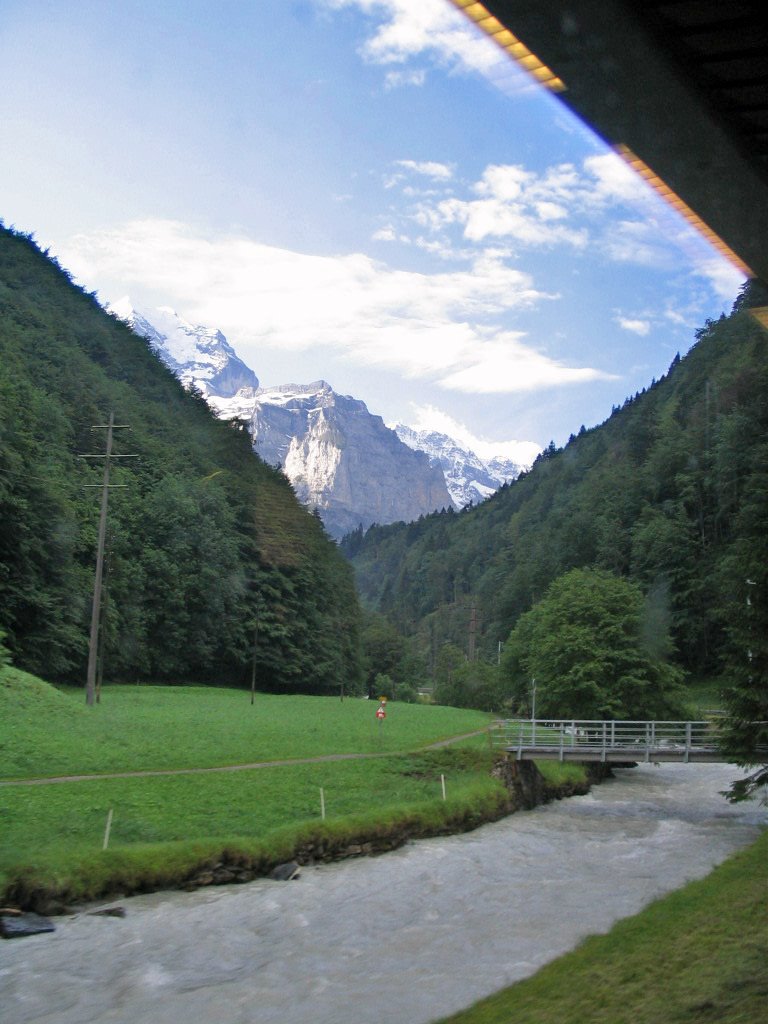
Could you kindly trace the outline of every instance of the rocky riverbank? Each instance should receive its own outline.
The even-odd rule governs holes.
[[[178,850],[169,850],[167,859],[155,858],[151,867],[146,866],[131,849],[109,851],[110,864],[85,891],[70,883],[62,883],[56,873],[21,869],[6,888],[1,901],[7,906],[48,915],[66,914],[82,902],[173,889],[190,891],[206,886],[241,884],[271,875],[281,864],[295,862],[299,867],[379,854],[398,849],[411,840],[464,833],[523,809],[528,810],[552,800],[587,793],[592,785],[610,774],[609,766],[597,764],[584,765],[584,781],[568,781],[557,786],[547,782],[533,762],[504,758],[495,761],[491,774],[503,783],[503,787],[485,790],[474,798],[420,805],[391,814],[379,822],[372,817],[312,822],[302,825],[276,845],[240,840],[225,844],[198,844],[180,856]]]

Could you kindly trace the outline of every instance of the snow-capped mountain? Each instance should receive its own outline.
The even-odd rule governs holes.
[[[108,307],[110,312],[130,325],[135,332],[147,339],[154,350],[186,386],[195,385],[207,398],[212,396],[229,397],[243,387],[258,388],[259,382],[255,373],[241,361],[226,338],[219,330],[202,325],[195,325],[185,320],[169,307],[140,311],[135,309],[127,297]]]
[[[435,510],[481,502],[525,467],[499,456],[487,462],[443,433],[414,430],[402,424],[391,430],[359,400],[337,394],[325,381],[260,389],[257,375],[240,359],[223,334],[215,328],[190,323],[169,307],[138,311],[126,298],[108,308],[147,340],[156,353],[185,384],[197,387],[220,417],[247,422],[256,452],[267,462],[282,467],[303,504],[318,510],[329,533],[337,539],[359,526],[414,520]]]
[[[394,429],[401,441],[413,449],[426,453],[432,465],[442,469],[451,498],[456,509],[462,508],[471,503],[476,504],[486,499],[503,484],[516,479],[523,470],[530,468],[498,455],[486,461],[447,435],[434,431],[416,431],[402,424],[397,424]]]
[[[318,510],[329,533],[337,539],[359,526],[416,520],[420,515],[451,506],[451,501],[441,469],[431,465],[428,456],[405,445],[380,417],[370,413],[364,402],[337,394],[324,380],[305,385],[290,385],[261,389],[243,389],[231,398],[208,397],[210,403],[220,416],[247,421],[257,453],[267,462],[282,466],[302,502]]]

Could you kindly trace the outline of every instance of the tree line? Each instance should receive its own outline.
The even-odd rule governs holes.
[[[706,323],[686,357],[676,357],[664,377],[628,400],[600,427],[579,430],[561,450],[550,444],[527,473],[476,508],[458,513],[437,513],[410,524],[374,527],[345,541],[364,601],[391,623],[419,657],[423,676],[446,698],[492,707],[527,706],[524,694],[535,674],[571,680],[546,713],[576,714],[579,671],[584,684],[613,676],[598,659],[559,666],[553,636],[572,652],[585,647],[584,623],[562,617],[563,608],[603,607],[606,638],[617,625],[607,593],[616,581],[623,587],[623,631],[607,644],[615,661],[631,633],[632,665],[612,673],[625,696],[613,704],[631,713],[642,693],[648,714],[679,706],[681,680],[715,680],[739,721],[768,721],[768,622],[765,617],[768,582],[768,364],[765,331],[749,309],[768,304],[766,288],[753,281],[745,287],[730,315]],[[745,746],[768,744],[765,726]],[[605,693],[589,708],[610,711]]]
[[[324,693],[360,685],[360,614],[351,570],[317,518],[300,506],[285,475],[257,459],[245,429],[216,419],[200,395],[186,391],[150,350],[147,342],[101,308],[95,296],[86,293],[28,237],[0,226],[0,632],[15,664],[54,682],[84,681],[99,509],[102,460],[81,458],[104,451],[104,425],[110,413],[131,429],[115,432],[115,452],[139,457],[115,461],[110,494],[103,615],[107,680],[245,684],[255,666],[259,688]]]

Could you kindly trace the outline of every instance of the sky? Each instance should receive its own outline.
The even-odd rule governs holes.
[[[338,391],[361,399],[386,422],[446,431],[486,455],[499,451],[523,461],[539,448],[604,421],[612,409],[665,373],[674,356],[691,348],[696,328],[730,309],[743,279],[554,96],[534,84],[446,0],[77,0],[0,0],[0,219],[31,234],[106,305],[128,295],[138,309],[169,305],[188,321],[218,327],[265,386],[325,379]]]

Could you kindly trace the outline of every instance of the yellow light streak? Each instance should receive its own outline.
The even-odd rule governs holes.
[[[623,143],[614,147],[619,156],[659,195],[710,243],[717,252],[730,262],[733,266],[747,277],[752,278],[756,276],[751,269],[657,174]]]
[[[533,53],[481,3],[470,0],[450,0],[453,4],[480,28],[529,75],[542,85],[554,92],[562,92],[567,89],[562,80]],[[674,209],[711,244],[716,251],[747,277],[755,277],[754,272],[663,180],[625,145],[616,145],[615,150],[634,171],[638,174]],[[766,327],[768,318],[759,319]]]
[[[537,57],[507,28],[492,15],[483,4],[472,0],[452,0],[450,1],[481,29],[527,73],[536,79],[538,83],[555,92],[564,92],[566,87],[562,80]]]

